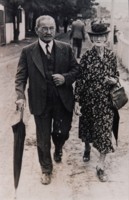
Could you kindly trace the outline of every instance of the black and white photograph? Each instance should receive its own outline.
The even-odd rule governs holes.
[[[0,199],[5,200],[109,200],[129,200],[129,178],[128,174],[129,166],[129,0],[27,0],[0,0],[0,112]]]

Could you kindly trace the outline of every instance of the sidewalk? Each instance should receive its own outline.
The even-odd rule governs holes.
[[[29,44],[35,41],[36,39],[36,37],[31,37],[33,38],[27,38],[23,40],[18,42],[19,43],[12,43],[14,42],[4,45],[5,46],[0,46],[0,63],[3,63],[11,60],[19,56],[19,55],[21,51],[24,46]]]

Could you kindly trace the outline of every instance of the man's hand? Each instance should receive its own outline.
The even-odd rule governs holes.
[[[21,109],[25,107],[26,102],[25,99],[20,99],[15,102],[17,107],[17,110],[20,111],[21,111]]]
[[[80,109],[81,111],[81,107],[77,101],[75,104],[75,106],[74,110],[76,115],[81,116],[82,115]]]
[[[64,76],[60,74],[54,74],[52,75],[53,79],[53,80],[56,86],[60,86],[60,85],[64,84],[65,80]]]

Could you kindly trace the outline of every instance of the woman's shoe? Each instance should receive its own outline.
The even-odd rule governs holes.
[[[55,162],[60,163],[62,159],[62,148],[58,149],[56,149],[54,153],[54,158]]]
[[[99,169],[97,165],[96,169],[97,173],[97,176],[101,182],[107,182],[108,181],[108,177],[104,170],[103,171],[100,167]]]
[[[90,149],[89,151],[85,150],[84,153],[83,157],[83,161],[86,162],[90,161]]]

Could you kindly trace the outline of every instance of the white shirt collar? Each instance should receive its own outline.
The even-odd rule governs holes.
[[[45,54],[47,54],[46,49],[46,45],[47,43],[43,42],[39,37],[39,43]],[[51,53],[53,45],[53,40],[48,43],[48,45],[49,45],[48,49],[50,53]]]

